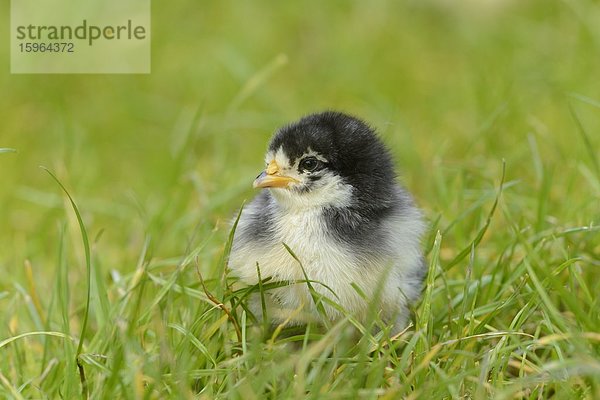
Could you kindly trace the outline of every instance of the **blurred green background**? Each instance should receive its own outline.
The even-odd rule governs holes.
[[[322,1],[310,0],[301,2],[247,1],[152,2],[152,73],[148,75],[10,75],[9,70],[9,2],[0,3],[0,100],[0,148],[15,148],[17,153],[0,153],[0,341],[22,333],[51,330],[75,339],[83,330],[82,348],[67,340],[38,337],[0,343],[0,395],[53,398],[76,396],[81,390],[75,360],[82,360],[93,397],[139,398],[196,398],[200,387],[206,399],[219,393],[225,398],[288,394],[329,393],[340,398],[413,395],[431,398],[470,397],[508,393],[517,398],[597,398],[600,271],[600,153],[600,3],[590,0],[502,0]],[[354,113],[376,127],[396,158],[401,178],[424,210],[432,228],[423,246],[430,251],[436,230],[443,234],[439,266],[430,255],[432,272],[426,296],[415,313],[415,328],[395,344],[402,352],[381,357],[349,348],[330,356],[318,350],[330,339],[313,340],[304,354],[291,354],[284,340],[263,343],[248,327],[248,341],[237,340],[232,323],[202,294],[193,256],[196,252],[198,269],[207,279],[217,277],[231,218],[243,202],[254,195],[250,184],[263,166],[263,152],[272,133],[283,124],[324,108]],[[80,208],[92,245],[91,303],[88,329],[81,329],[88,285],[81,237],[74,214],[59,186],[40,166],[48,167],[68,189]],[[507,174],[499,205],[480,244],[469,249],[486,223],[501,180],[504,159]],[[302,384],[296,375],[317,354],[324,357]],[[219,297],[225,290],[217,278],[206,283]],[[243,358],[231,351],[247,345]],[[453,263],[457,253],[468,256]]]
[[[201,268],[207,272],[220,255],[230,219],[243,200],[252,197],[251,182],[262,166],[263,151],[271,134],[280,125],[314,111],[336,108],[359,116],[376,127],[397,158],[403,180],[436,227],[448,228],[441,257],[447,260],[472,239],[471,230],[481,224],[486,213],[468,214],[475,207],[488,207],[501,176],[502,159],[506,159],[508,188],[504,195],[504,208],[525,226],[543,228],[576,226],[598,221],[600,190],[596,163],[600,140],[600,8],[596,1],[443,1],[375,1],[286,2],[252,1],[152,2],[152,73],[148,75],[10,75],[7,40],[0,48],[2,71],[0,75],[0,147],[16,148],[17,154],[0,154],[0,290],[12,293],[14,281],[23,281],[23,260],[30,259],[42,292],[50,291],[58,252],[60,227],[68,214],[77,265],[73,280],[84,278],[78,231],[58,186],[39,166],[47,166],[65,184],[78,203],[91,236],[98,263],[108,270],[132,272],[145,240],[149,236],[151,257],[168,259],[181,256],[189,248],[207,240],[209,244],[201,256]],[[9,2],[2,2],[0,36],[8,38]],[[501,214],[493,227],[495,237],[510,237]],[[492,245],[483,250],[493,254],[499,251]],[[586,144],[578,120],[592,145]],[[593,255],[599,245],[587,245]]]

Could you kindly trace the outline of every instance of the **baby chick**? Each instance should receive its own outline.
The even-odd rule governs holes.
[[[369,312],[380,312],[383,319],[397,332],[406,326],[409,314],[409,306],[419,298],[426,269],[420,241],[425,228],[421,212],[417,209],[411,196],[397,181],[390,153],[371,128],[361,120],[339,112],[324,112],[307,116],[278,130],[271,139],[265,159],[266,169],[254,180],[254,187],[263,189],[243,210],[239,219],[228,264],[231,272],[247,285],[255,285],[260,277],[289,284],[268,291],[264,294],[269,318],[275,323],[286,321],[297,324],[325,318],[335,322],[344,314],[328,303],[323,302],[324,315],[315,304],[305,280],[309,278],[313,290],[329,299],[363,322]],[[262,309],[260,296],[251,301],[252,311],[260,315]]]

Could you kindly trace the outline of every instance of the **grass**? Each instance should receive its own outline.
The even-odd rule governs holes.
[[[600,105],[598,5],[593,0],[464,2],[458,5],[440,0],[413,2],[310,2],[304,4],[226,1],[201,4],[153,4],[153,73],[147,76],[87,75],[44,76],[0,74],[0,306],[0,398],[439,398],[600,399],[600,141]],[[411,329],[394,338],[385,328],[375,335],[349,318],[326,329],[311,324],[303,328],[266,330],[243,307],[249,292],[279,285],[268,281],[255,288],[232,289],[225,268],[231,220],[243,202],[253,196],[251,181],[262,166],[262,153],[274,128],[305,113],[328,108],[342,109],[363,117],[376,127],[398,161],[402,179],[425,211],[431,228],[424,244],[428,254],[429,273],[422,301],[415,307]],[[0,46],[0,58],[8,65],[8,46]],[[8,4],[0,6],[2,17],[9,16]],[[45,165],[61,185],[41,168]]]

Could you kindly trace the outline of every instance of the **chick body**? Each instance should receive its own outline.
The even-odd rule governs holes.
[[[316,291],[332,300],[361,321],[374,306],[383,313],[382,317],[399,330],[406,326],[409,305],[418,298],[426,270],[420,245],[420,239],[425,227],[421,215],[408,192],[396,183],[390,156],[381,142],[366,124],[345,114],[328,112],[309,116],[278,131],[271,142],[265,162],[270,166],[271,176],[258,176],[259,185],[268,178],[269,186],[244,208],[239,220],[229,261],[229,268],[244,284],[251,285],[258,283],[257,263],[262,278],[291,284],[267,291],[266,297],[268,316],[276,323],[288,320],[293,324],[321,319],[305,281],[305,273]],[[325,303],[326,318],[335,321],[344,315],[337,309]],[[255,298],[250,306],[259,315],[262,309],[259,299]],[[284,244],[291,250],[297,261]]]

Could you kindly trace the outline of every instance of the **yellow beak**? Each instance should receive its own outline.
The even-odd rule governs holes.
[[[253,184],[253,188],[267,188],[271,187],[280,188],[287,187],[290,183],[297,182],[297,180],[293,178],[288,176],[280,175],[279,171],[279,167],[275,160],[272,160],[268,165],[266,169],[256,178]]]

